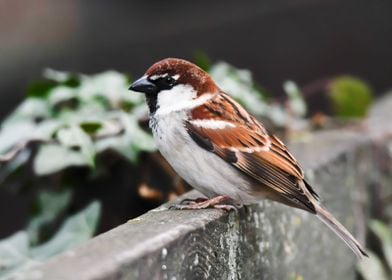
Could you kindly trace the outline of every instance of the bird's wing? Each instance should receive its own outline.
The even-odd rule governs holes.
[[[261,185],[269,188],[274,192],[281,195],[293,203],[313,212],[315,211],[314,206],[305,192],[310,193],[317,199],[317,196],[309,185],[300,183],[304,178],[303,171],[297,161],[289,152],[284,144],[276,137],[269,134],[266,130],[255,118],[251,116],[237,103],[226,95],[220,94],[219,96],[196,108],[192,112],[192,118],[185,123],[188,132],[192,138],[198,145],[207,150],[214,153],[235,167],[243,173],[261,183]],[[218,103],[216,98],[220,98]]]

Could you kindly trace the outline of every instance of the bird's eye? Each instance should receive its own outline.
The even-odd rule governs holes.
[[[165,83],[168,85],[172,85],[175,81],[171,76],[167,76],[163,79],[165,79]]]
[[[174,86],[176,85],[176,81],[173,77],[169,75],[165,75],[155,80],[154,82],[158,87],[161,90],[166,90],[170,89]]]

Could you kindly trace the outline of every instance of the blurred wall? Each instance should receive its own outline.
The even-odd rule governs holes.
[[[392,85],[392,0],[361,1],[315,0],[259,0],[237,1],[233,0],[219,1],[169,1],[147,0],[124,1],[30,0],[0,0],[0,118],[5,116],[23,98],[25,86],[31,81],[40,77],[43,69],[47,67],[63,70],[92,73],[108,69],[114,69],[131,73],[138,77],[153,61],[170,56],[192,59],[195,50],[202,50],[215,60],[225,60],[237,66],[252,69],[258,82],[276,94],[281,94],[281,83],[287,79],[293,79],[301,85],[322,77],[345,73],[351,73],[365,78],[380,92]]]

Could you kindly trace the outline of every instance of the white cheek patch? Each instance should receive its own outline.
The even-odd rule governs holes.
[[[212,120],[199,119],[191,121],[192,124],[198,127],[208,129],[220,129],[233,128],[237,127],[233,123],[221,120]]]
[[[158,109],[154,115],[163,115],[178,111],[189,110],[198,106],[202,104],[213,96],[212,94],[204,94],[197,98],[197,93],[193,87],[189,85],[185,85],[179,84],[168,90],[164,90],[159,92],[157,102]]]

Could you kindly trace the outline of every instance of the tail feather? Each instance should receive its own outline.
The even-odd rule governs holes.
[[[316,204],[316,210],[318,218],[338,235],[350,248],[356,255],[361,260],[364,256],[368,257],[368,255],[359,243],[343,225],[326,210],[320,206]]]

